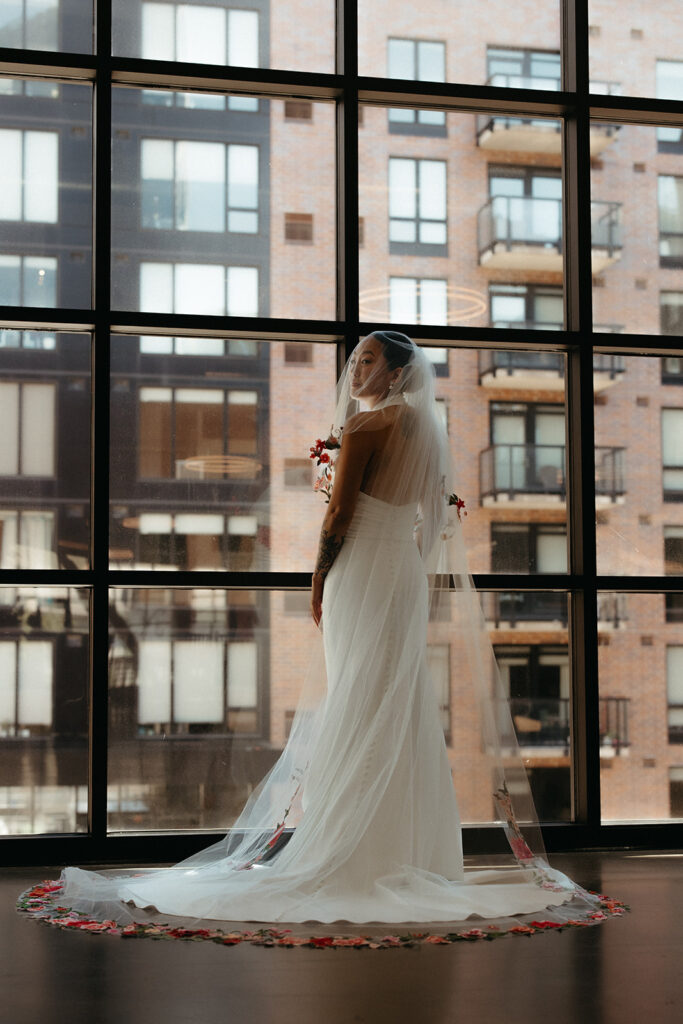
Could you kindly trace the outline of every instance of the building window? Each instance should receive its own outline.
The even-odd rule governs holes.
[[[0,164],[0,220],[51,223],[56,223],[58,219],[58,152],[59,146],[58,133],[49,131],[25,131],[9,129],[0,129],[0,150],[2,157]]]
[[[143,139],[141,146],[142,209],[142,228],[222,232],[226,230],[233,232],[258,233],[258,165],[259,151],[258,146],[201,142]]]
[[[251,10],[229,9],[201,4],[151,3],[142,3],[141,55],[146,59],[248,67],[259,67],[259,12]],[[154,105],[171,106],[175,105],[194,109],[225,110],[226,96],[195,92],[173,92],[165,90],[143,90],[143,102]],[[252,97],[228,96],[227,108],[232,111],[254,112],[258,110],[258,100]]]
[[[55,422],[56,404],[55,385],[51,383],[23,383],[5,381],[0,383],[0,436],[2,440],[0,447],[0,476],[51,477],[55,476]]]
[[[56,293],[57,259],[52,257],[42,257],[11,255],[0,255],[0,305],[11,305],[47,307],[56,305]]]
[[[664,291],[660,293],[660,330],[661,334],[671,336],[683,336],[683,292],[671,291]]]
[[[0,328],[0,349],[52,350],[56,349],[57,335],[53,332],[5,329]]]
[[[562,289],[558,287],[527,285],[508,285],[491,283],[489,287],[490,313],[491,326],[503,328],[557,330],[562,330],[564,323],[564,306]]]
[[[672,818],[683,818],[683,766],[674,766],[669,768],[670,814]]]
[[[258,653],[255,641],[234,641],[212,640],[202,635],[201,639],[153,639],[144,637],[139,640],[137,686],[137,718],[141,733],[154,734],[160,725],[175,734],[192,733],[258,733]]]
[[[441,82],[445,82],[445,43],[436,41],[390,38],[388,42],[388,77],[396,79]],[[443,111],[403,108],[389,108],[389,131],[410,134],[446,134],[446,117]]]
[[[656,92],[657,98],[683,100],[683,61],[656,60]],[[683,131],[680,127],[659,125],[656,131],[659,152],[683,152]]]
[[[389,283],[390,319],[391,323],[401,323],[412,324],[419,323],[444,325],[448,323],[447,280],[426,278],[391,277]]]
[[[664,538],[664,550],[665,572],[668,575],[683,575],[683,526],[664,526],[663,530]]]
[[[40,569],[56,567],[54,531],[54,513],[34,510],[0,510],[0,569]]]
[[[313,215],[304,213],[284,213],[284,237],[286,242],[307,243],[309,244],[313,242]]]
[[[504,688],[509,696],[513,720],[519,741],[523,746],[551,746],[564,748],[568,746],[570,735],[570,680],[568,651],[566,646],[496,646],[494,650]]]
[[[662,357],[662,384],[683,384],[683,357]]]
[[[223,356],[243,358],[253,358],[258,356],[258,342],[242,339],[195,338],[180,336],[175,337],[150,335],[140,337],[140,352],[146,354],[173,354],[181,356]]]
[[[662,452],[664,501],[683,501],[683,409],[662,409]]]
[[[146,60],[179,61],[202,64],[224,64],[243,67],[259,67],[259,13],[252,10],[227,9],[223,7],[195,4],[144,2],[142,6],[142,55]]]
[[[123,526],[138,531],[132,541],[137,547],[136,568],[200,570],[216,570],[247,571],[252,567],[259,524],[254,516],[225,516],[219,513],[183,513],[143,512],[123,522]]]
[[[144,262],[140,266],[140,310],[148,312],[200,313],[212,315],[247,316],[258,316],[258,292],[259,284],[258,267],[240,267],[211,264]]]
[[[292,100],[284,100],[284,116],[286,120],[308,121],[309,122],[313,120],[313,105],[311,100]]]
[[[406,246],[446,246],[447,238],[446,162],[441,160],[410,159],[391,157],[389,161],[389,237],[392,252],[406,252]]]
[[[683,178],[671,175],[659,175],[658,180],[659,240],[660,266],[683,266]]]
[[[562,524],[538,523],[491,523],[491,571],[498,573],[567,573],[567,541],[566,526]]]
[[[52,640],[1,640],[0,645],[0,678],[3,684],[0,688],[0,737],[25,737],[50,735],[53,722],[53,674],[54,654]]]
[[[303,342],[284,342],[284,363],[291,363],[312,365],[314,349],[313,343]]]
[[[12,0],[12,2],[0,4],[0,34],[3,46],[8,47],[42,50],[57,50],[59,37],[58,26],[59,0]]]
[[[666,654],[668,717],[668,737],[669,743],[683,743],[683,646],[674,645],[666,647]]]
[[[546,51],[518,50],[490,46],[487,50],[488,85],[509,88],[519,88],[545,89],[557,92],[561,87],[561,61],[559,52]]]
[[[284,486],[290,488],[301,488],[310,489],[312,486],[312,472],[313,464],[310,459],[295,459],[289,458],[285,459],[284,474]]]
[[[256,391],[189,388],[142,387],[139,394],[139,476],[143,479],[159,479],[178,478],[196,480],[242,477],[254,478],[260,469],[252,457],[258,453],[258,396]]]
[[[451,741],[451,717],[450,694],[450,648],[448,644],[429,644],[427,648],[427,657],[430,673],[435,690],[441,724],[448,745]]]

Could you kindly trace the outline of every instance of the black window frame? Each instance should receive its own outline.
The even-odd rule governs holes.
[[[673,822],[606,824],[600,817],[600,787],[597,599],[599,591],[662,592],[661,576],[614,576],[597,573],[595,533],[595,475],[593,391],[593,351],[622,353],[681,352],[681,339],[638,334],[612,336],[594,331],[592,314],[589,132],[591,117],[611,123],[677,124],[681,111],[674,101],[591,93],[588,70],[588,15],[585,0],[565,0],[561,24],[562,94],[511,90],[504,113],[519,118],[545,117],[563,121],[566,330],[511,340],[508,332],[473,326],[397,324],[422,344],[473,347],[489,344],[567,352],[567,385],[570,571],[565,578],[524,577],[524,587],[556,587],[571,595],[569,643],[573,668],[573,819],[571,824],[543,826],[548,850],[628,846],[654,849],[681,846],[681,827]],[[159,860],[159,836],[113,836],[107,833],[107,748],[108,588],[119,586],[212,586],[216,582],[214,573],[111,573],[108,566],[108,515],[109,485],[107,459],[109,435],[110,334],[181,334],[184,321],[176,314],[147,314],[113,309],[109,265],[112,224],[110,204],[111,93],[118,82],[148,89],[150,75],[158,89],[186,89],[189,66],[111,56],[111,0],[96,0],[95,52],[35,52],[0,47],[0,72],[60,82],[96,81],[94,158],[96,167],[95,248],[91,309],[17,306],[0,308],[0,324],[8,329],[77,330],[93,333],[98,355],[93,385],[95,438],[101,458],[93,459],[94,491],[97,498],[92,539],[92,570],[8,571],[3,580],[9,586],[48,585],[91,587],[92,599],[90,798],[86,836],[2,837],[5,859],[16,864]],[[486,85],[411,82],[358,76],[357,5],[337,0],[337,66],[333,75],[274,69],[246,69],[191,65],[193,83],[212,92],[251,94],[266,99],[286,96],[335,101],[338,105],[338,310],[334,320],[295,322],[301,340],[336,343],[341,363],[361,336],[380,324],[360,320],[358,258],[358,103],[498,114],[503,88]],[[265,306],[256,318],[195,317],[196,334],[225,332],[226,322],[241,337],[278,341],[291,340],[293,324],[268,316]],[[306,586],[306,574],[272,572],[224,576],[227,588],[299,589]],[[214,840],[212,835],[198,832],[190,836],[164,836],[164,859],[177,860]],[[497,848],[498,831],[484,826],[465,830],[467,851]],[[475,575],[478,588],[509,591],[519,586],[519,576]],[[668,576],[666,590],[683,593],[681,581]]]

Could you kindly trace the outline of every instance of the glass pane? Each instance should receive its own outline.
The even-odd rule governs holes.
[[[55,332],[0,331],[0,485],[0,569],[86,569],[90,567],[91,343],[90,335]]]
[[[234,9],[234,0],[215,0],[209,5],[192,2],[145,0],[119,0],[113,6],[113,52],[118,55],[153,59],[246,67],[280,68],[293,70],[332,73],[335,69],[335,6],[332,0],[274,0],[269,4],[250,5],[250,9]]]
[[[408,109],[409,119],[397,121],[394,108],[364,106],[359,134],[359,214],[363,221],[363,244],[359,251],[359,313],[362,321],[410,325],[414,323],[555,329],[563,327],[563,275],[561,135],[550,122],[522,121],[513,125],[496,115],[444,113],[442,124],[427,124],[421,116],[429,111]],[[518,296],[518,313],[503,308],[505,292]]]
[[[622,332],[658,335],[680,334],[679,307],[683,289],[681,270],[683,266],[683,181],[678,162],[683,151],[683,129],[594,122],[591,131],[591,148],[595,158],[591,163],[592,209],[593,299],[595,330],[614,333]]]
[[[677,550],[677,534],[683,523],[683,388],[683,378],[674,358],[610,355],[596,355],[594,380],[597,396],[595,414],[596,448],[596,494],[598,572],[606,574],[660,575],[681,573]]]
[[[112,340],[111,469],[111,564],[113,568],[309,571],[313,563],[325,504],[315,490],[310,445],[328,429],[334,397],[336,358],[335,346],[319,344],[242,342],[242,346],[220,339],[155,338],[156,348],[145,338],[116,336]],[[306,471],[291,472],[292,459]],[[288,359],[300,349],[305,360]]]
[[[256,109],[232,109],[230,96],[115,88],[113,106],[112,302],[115,308],[151,312],[327,319],[336,316],[335,109],[332,103],[312,103],[310,120],[285,119],[285,101],[258,99]],[[281,212],[271,217],[271,209],[310,217],[311,242],[291,257],[283,230]],[[14,288],[15,267],[5,268],[6,289]],[[9,192],[3,201],[14,209],[15,197]],[[170,9],[173,4],[142,5]],[[0,265],[0,292],[4,272]]]
[[[3,46],[36,50],[55,51],[61,49],[71,52],[92,53],[93,19],[93,4],[81,1],[61,2],[57,0],[0,0],[0,37]]]
[[[677,3],[667,7],[665,16],[661,9],[644,7],[638,0],[626,0],[619,4],[618,10],[601,0],[589,0],[590,44],[590,67],[591,87],[593,92],[676,99],[683,98],[680,64],[683,58],[680,42],[683,31],[683,11]]]
[[[88,589],[45,586],[0,588],[0,747],[3,768],[0,789],[0,834],[9,835],[84,832],[88,829],[89,620],[90,616],[90,593]]]
[[[560,5],[554,0],[537,0],[524,8],[511,7],[502,0],[490,0],[485,4],[471,4],[464,0],[453,0],[447,5],[436,3],[418,6],[405,0],[378,5],[370,0],[358,0],[359,71],[361,75],[531,88],[560,89]]]
[[[600,754],[602,821],[666,820],[683,817],[680,793],[683,761],[683,608],[669,599],[681,595],[601,593],[599,597]]]
[[[571,683],[567,628],[568,598],[564,592],[488,592],[480,595],[504,690],[509,697],[513,721],[530,782],[540,821],[569,821],[572,817],[570,787],[572,754],[571,733]],[[464,722],[457,724],[453,748],[462,760],[465,749],[470,771],[477,765],[477,742]],[[457,769],[453,774],[458,791]],[[476,778],[476,770],[472,771],[472,784]],[[457,681],[454,707],[457,707]]]
[[[0,282],[0,305],[81,308],[91,306],[92,155],[92,87],[84,84],[61,85],[0,78]]]

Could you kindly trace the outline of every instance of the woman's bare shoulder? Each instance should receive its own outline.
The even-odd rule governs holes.
[[[369,432],[379,432],[392,425],[396,417],[396,406],[390,406],[379,410],[371,410],[360,412],[349,418],[344,428],[344,434],[347,436],[351,434],[364,431]]]

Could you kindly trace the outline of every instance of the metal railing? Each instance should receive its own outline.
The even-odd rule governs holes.
[[[607,496],[613,501],[625,493],[624,466],[624,455],[625,449],[620,447],[607,447],[597,446],[595,450],[595,476],[596,494],[600,496]]]
[[[523,196],[494,196],[478,211],[478,244],[480,258],[486,252],[502,244],[508,252],[516,246],[535,246],[562,252],[562,199]],[[606,252],[610,258],[622,249],[622,235],[620,214],[621,203],[595,200],[591,203],[592,247]]]
[[[508,251],[519,245],[533,246],[562,252],[562,203],[561,199],[508,196],[493,196],[478,212],[478,243],[480,259],[485,252],[501,245]]]
[[[503,623],[513,629],[517,623],[536,622],[559,622],[565,628],[568,620],[568,602],[565,594],[548,591],[516,591],[512,592],[488,592],[483,595],[484,612],[487,621],[492,623],[496,629]]]
[[[563,378],[565,370],[565,360],[561,353],[535,351],[479,350],[479,377],[498,370],[505,370],[510,375],[519,370],[542,371],[551,371]],[[608,374],[612,380],[626,371],[625,356],[597,353],[593,357],[593,368],[595,373]],[[521,329],[561,329],[560,325],[554,326],[537,322],[509,322],[510,327]],[[499,321],[493,326],[501,326]]]
[[[517,494],[565,495],[565,445],[525,444],[494,444],[480,453],[480,494],[482,498],[506,494],[511,501]],[[595,477],[596,495],[609,497],[613,501],[625,493],[624,470],[624,448],[603,446],[595,448]]]
[[[511,698],[510,709],[519,742],[524,746],[570,746],[570,698],[532,698]],[[617,697],[600,697],[599,702],[599,727],[600,743],[603,754],[619,755],[623,749],[630,746],[629,733],[629,698]]]
[[[565,496],[565,445],[509,444],[494,444],[480,453],[480,484],[482,497],[506,494],[511,500],[518,494],[544,494]]]

